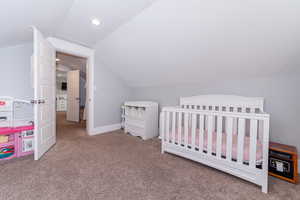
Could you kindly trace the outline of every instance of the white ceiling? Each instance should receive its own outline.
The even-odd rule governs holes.
[[[58,26],[64,18],[69,9],[73,2],[73,0],[11,0],[6,1],[1,1],[0,12],[0,25],[1,29],[0,34],[0,46],[6,46],[13,45],[25,42],[32,40],[32,32],[29,27],[33,25],[37,27],[46,35],[52,35],[57,30]]]
[[[0,25],[1,29],[0,34],[0,47],[14,45],[32,40],[32,33],[29,28],[29,26],[34,25],[39,29],[47,36],[53,36],[82,44],[88,46],[92,46],[96,44],[96,42],[102,39],[108,34],[115,30],[120,26],[151,4],[154,0],[99,0],[8,0],[6,1],[1,1],[0,12]],[[91,25],[90,18],[97,17],[101,21],[101,25],[97,28]]]
[[[80,70],[80,71],[85,73],[86,71],[86,58],[83,58],[75,56],[62,53],[58,52],[56,55],[56,58],[60,60],[56,62],[58,65],[63,66],[68,68],[69,69],[65,71],[76,70]]]
[[[97,44],[98,59],[131,86],[150,86],[196,84],[208,84],[218,80],[241,79],[291,72],[299,67],[300,63],[299,51],[300,47],[300,1],[288,0],[251,0],[247,1],[231,0],[224,1],[220,0],[213,1],[203,0],[158,0],[132,20],[124,25]]]
[[[292,0],[247,0],[243,1],[235,0],[218,0],[212,1],[204,0],[75,0],[9,0],[1,2],[0,13],[0,47],[31,41],[32,34],[28,27],[33,24],[47,36],[52,36],[79,43],[87,46],[96,48],[97,59],[131,86],[173,85],[210,83],[216,79],[239,79],[283,73],[298,68],[300,64],[299,50],[300,42],[300,1]],[[99,27],[92,26],[90,20],[94,17],[100,18],[101,23]]]
[[[73,70],[80,70],[80,74],[81,78],[86,79],[86,58],[79,57],[62,53],[58,52],[56,55],[56,58],[59,59],[56,63],[57,63],[57,76],[60,76],[65,77],[67,72]]]

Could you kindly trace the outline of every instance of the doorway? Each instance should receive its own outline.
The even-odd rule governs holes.
[[[86,98],[85,111],[86,111],[84,116],[86,117],[86,128],[88,135],[92,135],[95,131],[94,124],[94,92],[96,88],[95,89],[94,82],[94,50],[83,46],[66,41],[59,39],[51,37],[47,38],[47,39],[54,48],[56,52],[59,52],[83,58],[87,59],[86,60]]]
[[[87,89],[86,91],[87,95],[85,107],[86,107],[86,128],[84,132],[92,135],[95,130],[94,125],[94,79],[93,75],[94,69],[94,50],[86,47],[62,40],[55,38],[45,38],[41,32],[36,28],[32,26],[34,36],[33,45],[32,66],[34,98],[31,102],[34,104],[34,132],[36,133],[34,139],[34,159],[39,160],[56,142],[56,66],[56,51],[63,53],[86,58],[86,75]]]
[[[86,127],[86,123],[87,117],[86,115],[87,111],[87,100],[86,96],[87,94],[86,89],[87,77],[86,72],[87,60],[86,58],[64,53],[60,52],[56,52],[56,112],[58,120],[65,120],[69,122],[76,123],[81,123],[82,127]]]

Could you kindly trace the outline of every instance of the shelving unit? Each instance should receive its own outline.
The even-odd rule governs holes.
[[[0,158],[0,162],[2,160],[7,160],[17,157],[17,149],[16,151],[18,144],[18,139],[15,133],[11,130],[2,129],[2,131],[0,128],[0,135],[4,135],[9,137],[8,142],[2,143],[0,143],[0,147],[1,149],[6,147],[13,146],[14,146],[14,152],[11,156],[4,158]]]
[[[23,140],[28,138],[32,138],[34,137],[33,135],[31,136],[23,137],[22,134],[23,133],[27,131],[33,131],[34,127],[34,126],[30,125],[32,126],[26,126],[14,128],[0,128],[0,135],[10,136],[8,142],[2,143],[0,143],[0,148],[4,148],[10,146],[14,146],[14,153],[10,156],[6,158],[0,158],[0,162],[2,160],[7,160],[27,155],[33,154],[33,150],[27,151],[23,151],[22,148],[23,144]]]
[[[125,108],[125,133],[129,133],[135,136],[139,136],[143,139],[145,140],[158,136],[158,105],[156,102],[142,101],[137,101],[133,102],[125,102],[124,106]]]

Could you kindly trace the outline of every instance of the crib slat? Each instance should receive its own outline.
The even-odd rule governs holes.
[[[218,116],[217,119],[217,141],[216,152],[216,156],[219,158],[221,158],[222,141],[222,116]]]
[[[238,130],[238,118],[234,117],[236,118],[233,118],[233,133],[236,134],[237,134]]]
[[[189,115],[189,113],[184,113],[184,144],[187,149],[188,145],[188,141],[189,129],[189,125],[188,123],[189,119],[188,121]]]
[[[238,129],[237,131],[238,118],[234,118],[233,121],[233,133],[236,134],[237,134]],[[233,107],[233,112],[238,112],[238,107]]]
[[[178,143],[181,147],[182,143],[182,114],[180,111],[178,114]]]
[[[199,117],[199,152],[201,152],[202,154],[203,150],[203,146],[204,142],[203,144],[204,138],[204,117],[205,116],[201,115]]]
[[[175,134],[176,129],[175,131],[176,119],[176,112],[173,112],[172,115],[172,139],[171,141],[174,145],[176,141]]]
[[[237,159],[238,163],[242,164],[243,162],[244,145],[245,131],[245,119],[239,118],[238,121],[238,144]]]
[[[192,131],[191,146],[194,151],[195,149],[196,134],[196,116],[197,116],[196,114],[192,114]]]
[[[166,133],[165,131],[166,135],[166,142],[169,143],[170,142],[169,138],[170,134],[169,136],[170,132],[170,112],[166,112],[166,127],[165,125]]]
[[[264,171],[268,171],[268,158],[269,154],[268,156],[269,150],[269,119],[265,119],[263,122],[263,143],[262,141],[263,145],[263,163],[262,167]]]
[[[231,117],[227,117],[227,125],[226,134],[227,138],[226,145],[226,159],[230,161],[231,161],[232,157],[232,139],[233,123],[233,118]]]
[[[207,132],[208,136],[207,151],[208,155],[211,155],[212,151],[212,137],[213,131],[212,133],[213,129],[213,117],[214,116],[210,115],[208,117],[208,125]]]
[[[255,120],[251,119],[250,124],[250,160],[249,164],[251,168],[252,167],[255,168],[256,166],[256,155],[257,139],[257,120]]]

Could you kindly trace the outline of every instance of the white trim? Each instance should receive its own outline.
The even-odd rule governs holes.
[[[260,97],[246,97],[234,95],[197,95],[199,96],[185,97],[181,97],[180,100],[180,106],[209,106],[216,106],[231,107],[250,108],[254,109],[259,108],[261,112],[263,112],[264,100],[264,98]]]
[[[58,51],[59,51],[70,54],[87,58],[88,59],[87,68],[87,85],[88,91],[87,89],[88,103],[88,110],[87,127],[87,131],[89,135],[92,135],[93,130],[95,129],[94,126],[94,93],[95,89],[94,82],[94,57],[95,51],[92,49],[76,44],[59,39],[51,37],[47,38],[47,40],[53,45],[57,52]]]
[[[94,130],[88,135],[96,135],[105,133],[121,129],[121,123],[117,123],[119,124],[115,124],[103,126],[92,129]]]

